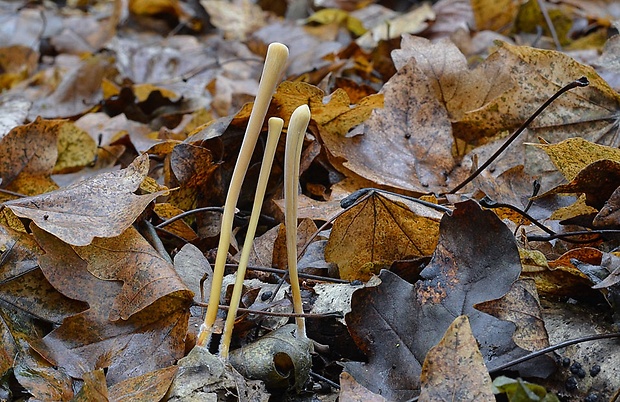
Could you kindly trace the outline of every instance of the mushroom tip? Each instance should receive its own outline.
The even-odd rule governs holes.
[[[289,50],[287,46],[281,43],[276,42],[272,42],[268,47],[268,54],[272,54],[279,57],[288,58],[289,52]]]
[[[295,120],[299,119],[303,121],[305,120],[309,122],[311,115],[310,109],[308,105],[305,104],[300,106],[295,109],[291,116],[291,120]]]

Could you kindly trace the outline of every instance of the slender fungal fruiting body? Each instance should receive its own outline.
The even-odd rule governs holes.
[[[222,340],[220,346],[220,357],[227,360],[236,315],[240,300],[245,275],[262,206],[269,176],[278,142],[283,126],[283,120],[279,118],[270,118],[268,122],[268,136],[260,171],[254,201],[243,247],[237,270],[235,282],[226,321]]]
[[[274,91],[279,80],[284,70],[288,56],[288,49],[285,45],[278,43],[273,43],[269,46],[258,90],[232,177],[230,186],[227,195],[223,212],[221,229],[208,306],[204,322],[200,330],[197,341],[197,346],[206,346],[210,340],[217,314],[227,254],[230,243],[234,213],[240,192],[243,179],[246,173]]]
[[[297,216],[299,173],[299,169],[302,145],[304,136],[311,117],[310,108],[306,105],[302,105],[295,110],[291,116],[287,134],[285,154],[285,165],[284,169],[285,183],[284,189],[286,238],[288,267],[293,301],[294,312],[298,314],[303,314],[303,309],[297,270]],[[298,329],[298,334],[301,338],[306,336],[305,329],[305,321],[303,317],[296,317],[296,321]]]

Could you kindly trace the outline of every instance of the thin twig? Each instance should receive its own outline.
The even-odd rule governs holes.
[[[310,371],[310,376],[316,380],[318,380],[326,383],[330,386],[335,389],[341,389],[340,385],[317,373]]]
[[[578,87],[584,87],[590,84],[586,77],[581,77],[581,78],[563,87],[552,96],[529,117],[505,142],[494,154],[473,173],[468,178],[447,193],[450,194],[454,194],[468,184],[484,170],[501,155],[532,122],[537,117],[554,101],[561,95],[569,90]]]
[[[298,275],[303,278],[308,279],[327,282],[338,283],[343,283],[350,284],[350,281],[340,279],[336,278],[327,277],[303,273],[300,272]],[[279,274],[284,275],[289,271],[280,269],[268,267],[254,266],[248,265],[247,269],[251,270],[262,271],[266,272]],[[237,267],[237,264],[226,264],[225,267]]]
[[[272,316],[283,317],[308,318],[327,318],[329,317],[342,318],[345,316],[340,312],[333,312],[316,314],[308,313],[300,313],[302,314],[279,312],[272,312],[260,310],[255,310],[244,308],[238,308],[237,311],[243,313]],[[209,303],[198,302],[194,302],[193,305],[201,307],[208,307]],[[218,305],[218,308],[224,310],[229,310],[230,306],[226,305]]]
[[[178,220],[197,213],[204,212],[223,212],[223,207],[203,207],[201,208],[197,208],[192,210],[186,211],[175,216],[155,226],[156,229],[160,229]]]

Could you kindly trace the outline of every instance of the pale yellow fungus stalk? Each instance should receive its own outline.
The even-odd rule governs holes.
[[[211,286],[209,302],[204,322],[201,326],[196,345],[204,347],[209,343],[213,330],[213,326],[216,320],[227,254],[230,243],[234,214],[244,177],[246,173],[272,97],[278,82],[284,70],[288,56],[288,49],[285,45],[278,43],[273,43],[269,46],[258,90],[232,177],[225,203],[217,254]]]
[[[234,325],[237,311],[241,297],[243,283],[258,222],[274,157],[278,142],[283,126],[283,120],[279,118],[271,118],[268,122],[268,136],[259,176],[254,200],[250,218],[236,275],[236,279],[225,324],[223,336],[220,347],[220,357],[227,360]]]
[[[299,172],[300,159],[304,136],[311,117],[310,108],[306,105],[302,105],[295,110],[291,117],[288,129],[286,142],[284,175],[285,179],[284,191],[285,205],[285,216],[287,257],[294,311],[297,314],[303,314],[303,309],[297,269],[297,216]],[[296,317],[296,321],[298,329],[298,336],[302,337],[306,337],[305,326],[305,321],[303,317]]]

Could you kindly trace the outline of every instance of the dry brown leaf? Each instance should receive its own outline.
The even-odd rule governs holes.
[[[51,95],[36,100],[30,112],[31,117],[41,116],[45,118],[50,118],[69,117],[79,115],[87,111],[96,105],[102,100],[101,84],[106,68],[108,68],[110,61],[106,56],[101,55],[97,55],[86,58],[65,75],[62,81]]]
[[[505,30],[509,29],[517,14],[519,2],[512,0],[472,0],[471,2],[476,24],[477,31],[489,30],[494,31]]]
[[[435,249],[439,235],[438,231],[441,214],[437,211],[415,203],[404,204],[400,201],[394,201],[379,193],[373,193],[370,197],[356,205],[336,219],[325,252],[326,261],[338,264],[340,278],[348,280],[367,280],[381,269],[388,267],[396,260],[431,255]]]
[[[418,68],[426,76],[435,95],[445,106],[451,121],[454,122],[460,120],[466,112],[480,108],[496,98],[514,86],[510,73],[501,66],[484,63],[474,69],[470,70],[466,58],[456,46],[447,38],[432,42],[427,39],[410,35],[404,35],[401,44],[401,49],[394,51],[392,55],[396,68],[400,69],[414,59]]]
[[[383,20],[377,25],[372,28],[366,33],[355,41],[360,47],[367,48],[373,48],[377,46],[380,41],[385,41],[391,39],[397,38],[406,33],[413,34],[419,33],[426,29],[429,25],[429,21],[433,21],[436,17],[434,11],[428,3],[423,4],[406,13],[397,16],[387,21]]]
[[[505,321],[509,321],[515,324],[516,328],[512,337],[516,345],[523,349],[532,351],[545,348],[549,346],[549,341],[547,332],[543,321],[542,312],[534,280],[530,279],[520,279],[513,284],[508,293],[501,298],[480,303],[474,305],[475,308]]]
[[[467,316],[461,315],[456,318],[446,331],[445,335],[437,345],[430,349],[424,361],[421,376],[421,392],[418,400],[433,402],[441,402],[449,400],[460,401],[496,401],[493,393],[491,384],[492,380],[486,368],[483,357],[478,348],[477,342],[473,335]]]
[[[340,391],[339,396],[340,400],[344,400],[354,402],[387,402],[387,399],[379,395],[372,392],[358,383],[351,375],[346,372],[342,372],[339,377],[340,381]]]
[[[1,186],[9,190],[29,195],[33,195],[52,190],[57,187],[50,177],[58,156],[57,143],[60,128],[65,123],[58,120],[44,120],[40,118],[29,124],[16,127],[0,140],[0,176],[2,180]]]
[[[329,152],[335,157],[344,160],[343,166],[379,186],[389,186],[419,193],[447,190],[447,178],[457,165],[452,153],[454,142],[451,125],[445,108],[436,97],[425,76],[413,62],[405,66],[385,84],[381,92],[384,96],[385,105],[383,109],[375,109],[360,129],[364,135],[356,135],[350,138],[339,136],[324,130],[320,131],[321,138]]]
[[[20,82],[26,79],[36,70],[39,54],[29,47],[14,45],[15,46],[3,47],[0,48],[0,90],[7,90],[16,85]]]
[[[5,203],[16,215],[33,220],[41,228],[53,234],[69,244],[80,246],[88,245],[96,237],[112,237],[117,236],[130,226],[149,203],[165,191],[141,196],[133,193],[148,174],[149,162],[148,155],[143,154],[124,170],[101,174],[59,190],[37,196],[10,201]]]
[[[202,0],[200,2],[210,16],[211,23],[221,30],[225,38],[229,40],[238,40],[242,41],[246,40],[249,35],[258,30],[266,24],[266,15],[258,5],[246,0],[237,0],[232,2],[219,0]]]
[[[39,341],[33,342],[32,346],[49,361],[64,368],[68,374],[75,378],[81,378],[84,374],[97,368],[108,368],[106,376],[108,385],[113,385],[130,378],[172,365],[183,353],[189,313],[188,306],[191,301],[191,294],[180,281],[171,264],[165,262],[139,234],[131,229],[119,239],[97,239],[95,244],[84,247],[72,247],[31,224],[32,232],[45,253],[39,260],[41,269],[52,285],[67,297],[87,302],[90,309],[63,320],[62,324]]]

